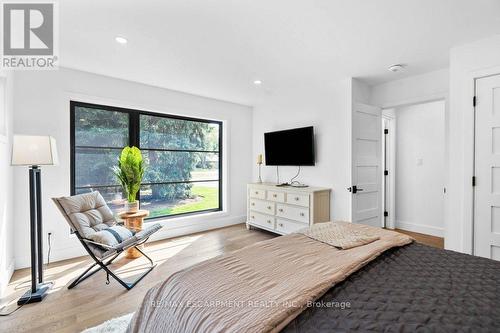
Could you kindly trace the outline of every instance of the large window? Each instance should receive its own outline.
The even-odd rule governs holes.
[[[222,146],[222,122],[188,118],[71,101],[71,194],[78,194],[96,190],[100,192],[113,210],[117,211],[123,207],[125,197],[112,171],[112,167],[117,164],[119,154],[124,146],[133,145],[140,148],[147,167],[139,195],[141,208],[150,210],[150,218],[222,210]]]

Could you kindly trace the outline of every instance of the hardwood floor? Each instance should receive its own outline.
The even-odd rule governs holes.
[[[444,238],[429,235],[413,232],[400,229],[395,229],[395,231],[406,234],[414,238],[416,242],[442,249],[444,248]]]
[[[148,243],[145,249],[158,266],[136,286],[128,292],[112,278],[109,285],[105,285],[106,275],[102,271],[89,278],[70,291],[66,286],[92,262],[85,257],[81,257],[54,263],[45,268],[45,280],[56,283],[42,303],[26,305],[8,317],[0,317],[0,332],[79,332],[86,328],[95,326],[109,319],[135,311],[147,290],[175,272],[215,256],[244,247],[253,243],[275,237],[273,234],[260,231],[248,231],[244,224],[234,226],[167,240]],[[14,306],[16,301],[30,287],[29,269],[23,269],[15,272],[9,286],[5,299],[12,300],[10,307]],[[131,279],[134,274],[140,274],[139,268],[148,262],[144,259],[129,260],[124,258],[112,265],[112,269],[117,269],[120,276]]]
[[[102,270],[73,289],[68,291],[67,286],[92,262],[86,257],[81,257],[50,264],[45,270],[46,281],[54,281],[54,286],[47,297],[42,303],[26,305],[8,317],[0,317],[0,332],[79,332],[86,328],[95,326],[107,320],[135,311],[147,290],[175,272],[202,261],[230,251],[242,248],[253,243],[275,237],[272,233],[254,230],[249,231],[243,224],[177,238],[148,243],[145,249],[157,264],[156,268],[133,289],[128,292],[112,278],[109,285],[105,284],[106,277]],[[11,300],[6,310],[15,306],[15,302],[29,287],[29,269],[22,269],[15,272],[8,287],[8,292],[2,303]],[[123,258],[111,267],[117,270],[120,276],[131,279],[133,276],[141,273],[140,269],[146,265],[145,259],[130,260]],[[398,230],[410,235],[420,242],[433,246],[442,247],[442,241],[435,237]]]

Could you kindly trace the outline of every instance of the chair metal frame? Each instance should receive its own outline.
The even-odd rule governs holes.
[[[87,243],[87,240],[81,237],[79,233],[76,230],[75,233],[85,249],[95,262],[90,266],[68,286],[68,290],[73,288],[102,269],[107,273],[107,280],[106,284],[109,284],[109,276],[113,277],[118,282],[129,291],[131,289],[139,282],[156,267],[152,259],[138,247],[147,241],[149,237],[140,242],[126,248],[119,250],[113,255],[100,259],[92,252]],[[132,247],[139,251],[150,263],[150,265],[144,273],[143,273],[132,282],[127,282],[123,280],[107,267],[121,254],[127,249]],[[91,271],[96,265],[100,266],[96,270]]]

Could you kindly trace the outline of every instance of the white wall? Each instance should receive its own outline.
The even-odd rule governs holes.
[[[12,90],[13,82],[13,76],[11,72],[5,75],[0,75],[0,90],[0,104],[0,118],[0,150],[0,183],[1,187],[0,194],[0,298],[1,298],[9,281],[14,269],[14,241],[13,237],[14,233],[13,204],[12,198],[13,192],[13,184],[12,179],[13,173],[10,165],[11,155],[11,147],[13,116],[13,94]]]
[[[450,183],[449,187],[450,215],[445,228],[445,247],[454,250],[470,253],[472,242],[472,204],[473,200],[471,183],[473,155],[473,115],[472,98],[474,94],[473,78],[500,73],[500,35],[496,35],[489,38],[480,40],[469,44],[453,48],[450,52],[450,120],[449,126],[450,130],[450,166],[449,171]]]
[[[331,203],[331,218],[350,220],[350,194],[346,190],[350,182],[350,136],[352,92],[352,79],[346,79],[328,85],[324,87],[297,87],[296,91],[281,92],[270,95],[263,101],[255,106],[253,116],[253,156],[264,152],[264,132],[314,125],[316,146],[316,166],[302,167],[301,175],[297,180],[312,186],[323,186],[332,188]],[[276,182],[276,167],[263,166],[262,171],[263,181]],[[287,181],[297,172],[297,167],[280,167],[280,180]],[[257,168],[255,164],[254,169],[254,180],[257,180]]]
[[[370,98],[370,104],[385,108],[389,108],[397,106],[407,105],[441,99],[447,95],[449,90],[449,70],[446,68],[435,71],[402,79],[392,81],[379,85],[373,86]]]
[[[85,254],[83,249],[74,236],[70,236],[67,225],[49,198],[70,195],[70,146],[69,99],[133,108],[145,110],[212,119],[223,120],[226,141],[224,146],[225,166],[225,212],[165,220],[163,229],[156,234],[152,239],[164,238],[244,222],[246,207],[246,185],[251,179],[253,161],[251,157],[252,145],[252,109],[249,107],[126,81],[63,68],[57,71],[21,71],[16,73],[15,88],[15,108],[14,131],[20,134],[50,134],[56,138],[60,157],[60,166],[43,168],[42,176],[44,232],[52,231],[53,236],[52,261]],[[29,266],[29,222],[27,169],[17,167],[14,174],[15,230],[15,240],[16,268]]]
[[[444,196],[443,191],[445,175],[445,130],[445,101],[438,101],[409,106],[396,109],[397,126],[396,134],[396,227],[398,228],[442,237],[444,228]]]

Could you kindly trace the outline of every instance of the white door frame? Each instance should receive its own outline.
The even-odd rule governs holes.
[[[449,93],[446,91],[420,96],[407,99],[397,100],[386,102],[381,105],[382,110],[395,108],[393,109],[432,102],[443,100],[445,104],[445,125],[447,130],[449,128]],[[445,169],[448,170],[449,160],[449,130],[446,131],[445,142],[445,153],[447,157],[445,160]],[[448,206],[448,194],[446,190],[444,197],[444,222],[446,227],[449,217]],[[444,188],[447,189],[449,182],[449,174],[447,171],[445,178]],[[393,205],[393,218],[395,218],[395,200],[394,198]],[[390,179],[395,185],[395,174],[396,168],[394,165],[394,173],[393,171],[394,180]],[[395,142],[395,136],[394,138],[394,162],[397,151],[396,153]],[[395,133],[396,129],[395,127],[392,133]],[[393,191],[395,197],[395,187]],[[393,221],[395,228],[395,219]]]
[[[472,101],[476,93],[476,80],[500,74],[500,66],[489,68],[470,72],[468,77],[470,106],[466,109],[470,111],[464,113],[464,124],[470,123],[469,127],[465,126],[466,131],[463,150],[464,154],[464,191],[463,198],[465,203],[463,208],[464,216],[464,222],[462,232],[463,236],[462,243],[462,249],[464,253],[468,253],[474,255],[474,214],[475,202],[474,198],[475,190],[472,184],[472,178],[475,174],[474,165],[475,167],[475,108]]]
[[[390,159],[387,166],[384,162],[386,161],[386,154],[383,148],[382,151],[382,159],[384,167],[382,169],[382,177],[383,181],[382,192],[382,196],[384,204],[382,206],[382,216],[384,216],[384,211],[388,211],[388,215],[385,219],[385,227],[389,229],[395,229],[395,198],[396,162],[396,135],[396,118],[390,115],[386,114],[385,115],[382,109],[382,119],[388,121],[388,126],[382,128],[390,130],[388,134],[382,133],[383,137],[382,142],[386,142],[386,148],[389,153]],[[388,178],[389,182],[389,187],[387,188],[385,184]],[[384,170],[388,170],[389,174],[385,177]],[[382,222],[384,225],[384,217]]]

